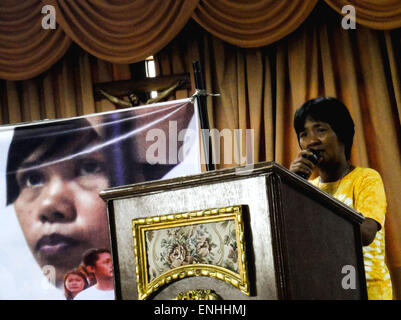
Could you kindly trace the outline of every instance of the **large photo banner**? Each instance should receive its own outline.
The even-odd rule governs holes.
[[[96,281],[82,263],[84,253],[91,249],[110,249],[110,243],[106,205],[98,193],[107,188],[147,181],[201,173],[199,125],[197,106],[190,98],[104,113],[66,119],[36,122],[11,126],[0,126],[0,283],[0,299],[72,299],[65,287],[65,277],[71,270],[78,270],[86,276],[85,288],[96,285]]]

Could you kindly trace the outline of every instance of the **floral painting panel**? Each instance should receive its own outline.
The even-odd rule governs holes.
[[[181,266],[193,264],[208,264],[225,268],[235,273],[239,273],[237,240],[234,219],[228,219],[224,221],[194,224],[177,227],[146,231],[145,236],[146,240],[149,282],[156,278],[165,272]]]

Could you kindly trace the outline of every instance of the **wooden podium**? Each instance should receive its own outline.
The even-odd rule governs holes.
[[[109,189],[101,192],[101,197],[107,202],[115,277],[116,299],[240,299],[367,299],[366,287],[360,231],[363,216],[276,163],[270,162],[248,167],[218,170],[197,175],[167,180],[143,183]]]

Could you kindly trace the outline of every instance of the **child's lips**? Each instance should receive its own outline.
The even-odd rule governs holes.
[[[37,243],[35,247],[35,251],[39,252],[42,254],[50,256],[58,254],[62,252],[71,247],[75,246],[78,242],[72,238],[68,237],[58,234],[47,235],[42,237]]]
[[[69,289],[70,291],[74,291],[81,290],[81,287],[79,286],[70,286]]]

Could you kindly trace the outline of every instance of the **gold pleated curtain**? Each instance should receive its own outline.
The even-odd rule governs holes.
[[[356,13],[356,21],[357,23],[373,29],[384,30],[389,30],[401,27],[401,2],[398,0],[325,0],[326,3],[339,13],[342,13],[342,8],[348,5],[352,5],[355,9]]]
[[[114,1],[92,0],[2,0],[0,4],[0,78],[10,80],[23,80],[32,78],[45,71],[63,56],[72,41],[88,52],[96,57],[113,63],[124,64],[138,62],[159,51],[177,35],[191,17],[206,30],[220,39],[240,47],[247,48],[266,46],[288,35],[301,25],[319,1],[315,0],[191,0],[118,0]],[[333,9],[341,13],[344,5],[354,5],[356,12],[356,21],[362,25],[375,29],[389,30],[401,27],[401,2],[397,0],[325,0]],[[55,7],[57,28],[46,30],[42,28],[42,21],[46,13],[42,13],[42,9],[46,4]]]
[[[280,1],[273,0],[255,1],[249,1],[243,0],[239,1],[221,0],[202,0],[199,4],[193,15],[194,20],[198,22],[203,28],[220,39],[240,47],[259,47],[264,46],[279,40],[293,31],[307,18],[319,0],[312,0],[306,1],[302,0]]]
[[[95,112],[92,90],[92,76],[91,78],[89,55],[79,50],[74,50],[71,47],[60,61],[47,71],[34,78],[23,81],[0,81],[0,119],[4,123],[11,123],[26,122],[35,120],[71,117],[80,114]]]
[[[23,80],[33,78],[46,70],[63,56],[71,43],[71,39],[87,52],[103,60],[120,64],[127,64],[143,60],[165,46],[179,33],[191,16],[199,0],[142,0],[96,1],[50,0],[5,0],[0,2],[0,78],[10,80]],[[55,8],[57,28],[46,30],[42,28],[42,20],[45,16],[41,11],[44,5],[51,5]]]
[[[105,1],[82,1],[60,0],[47,0],[46,3],[55,6],[57,14],[57,20],[64,32],[86,51],[101,59],[115,63],[125,64],[143,60],[169,43],[181,30],[187,22],[198,3],[198,0],[166,0],[160,1],[138,0],[123,0],[111,2]]]
[[[70,45],[71,41],[61,28],[45,30],[42,27],[42,18],[44,17],[41,12],[43,5],[41,0],[29,0],[21,1],[5,0],[0,2],[0,78],[10,80],[23,80],[32,78],[48,69],[53,65],[63,56]]]
[[[210,126],[220,131],[241,129],[243,135],[226,144],[244,154],[240,147],[246,145],[245,129],[254,129],[254,161],[275,161],[287,167],[299,150],[292,124],[294,110],[308,99],[321,95],[336,96],[349,107],[356,125],[355,141],[351,161],[357,165],[371,167],[379,171],[383,177],[388,200],[388,214],[386,222],[386,251],[396,295],[401,298],[401,199],[399,195],[401,176],[401,28],[401,0],[327,0],[323,1],[279,0],[165,0],[116,0],[112,1],[90,0],[2,0],[0,4],[0,80],[0,123],[12,123],[50,118],[60,118],[114,109],[113,105],[104,100],[95,102],[93,98],[93,83],[131,78],[129,64],[142,60],[150,55],[155,55],[159,74],[192,72],[192,61],[198,60],[202,62],[207,91],[222,94],[219,98],[207,97]],[[57,30],[43,30],[41,26],[41,8],[47,3],[55,6],[57,14]],[[341,26],[343,5],[353,5],[356,10],[357,30],[343,30]],[[214,143],[215,157],[220,156],[221,167],[238,165],[233,154],[228,159],[224,143],[219,146]],[[180,90],[174,98],[180,98],[190,95],[190,91]],[[245,160],[240,154],[241,164]]]

